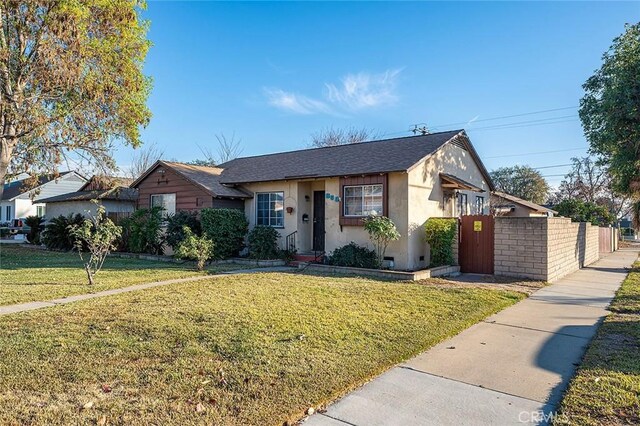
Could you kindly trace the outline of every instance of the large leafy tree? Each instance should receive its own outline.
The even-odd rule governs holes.
[[[550,189],[547,182],[540,172],[526,165],[519,165],[511,167],[502,167],[495,170],[490,173],[493,182],[498,190],[535,203],[540,204],[545,203],[548,198]]]
[[[148,123],[151,114],[145,104],[151,87],[150,79],[141,72],[150,43],[146,38],[148,24],[138,16],[145,4],[138,0],[44,0],[22,1],[1,0],[0,5],[0,185],[0,196],[5,177],[26,172],[33,176],[43,173],[56,173],[59,166],[68,157],[87,159],[108,169],[114,167],[111,148],[116,140],[137,147],[140,143],[140,127]]]
[[[586,137],[593,153],[600,155],[607,163],[613,179],[613,186],[620,193],[631,195],[637,199],[640,195],[640,22],[633,25],[627,25],[625,32],[614,40],[610,48],[603,56],[603,65],[584,83],[585,96],[581,99],[579,113]]]

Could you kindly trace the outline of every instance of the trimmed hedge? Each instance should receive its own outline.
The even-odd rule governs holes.
[[[338,266],[355,267],[361,268],[378,269],[380,268],[380,264],[378,260],[378,256],[376,252],[365,247],[360,246],[353,242],[334,250],[327,259],[327,263]]]
[[[200,211],[200,220],[203,234],[213,241],[214,245],[214,259],[223,259],[238,255],[239,251],[243,249],[244,245],[244,239],[248,231],[248,222],[243,212],[236,209],[219,209],[207,208]]]
[[[430,267],[434,267],[454,264],[453,253],[453,243],[456,235],[458,219],[446,218],[429,218],[425,225],[426,241],[430,246]]]
[[[272,227],[259,225],[254,227],[248,235],[249,255],[252,258],[261,260],[270,259],[276,259],[280,257],[280,250],[277,244],[278,239],[280,235],[278,231]]]
[[[185,226],[189,228],[197,237],[202,235],[201,223],[198,220],[196,212],[180,211],[172,215],[167,218],[167,226],[165,236],[166,243],[175,251],[185,239],[186,235],[184,229]]]

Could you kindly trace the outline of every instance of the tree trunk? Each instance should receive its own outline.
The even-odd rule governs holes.
[[[7,138],[0,138],[0,201],[2,198],[4,185],[5,183],[5,179],[10,162],[11,156],[13,149],[12,145]]]
[[[90,286],[94,284],[93,277],[89,264],[85,264],[85,269],[87,273],[89,284]]]

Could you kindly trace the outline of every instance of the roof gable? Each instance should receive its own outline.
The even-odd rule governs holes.
[[[216,167],[199,166],[182,163],[159,160],[129,186],[135,188],[146,178],[153,172],[160,167],[167,167],[191,183],[199,187],[214,197],[229,198],[252,198],[250,195],[239,189],[223,185],[220,181],[220,176],[223,169]]]

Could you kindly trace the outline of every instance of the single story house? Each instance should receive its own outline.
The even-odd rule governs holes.
[[[388,216],[396,225],[402,238],[389,244],[386,255],[398,270],[414,270],[426,268],[429,262],[429,249],[424,237],[424,224],[430,218],[489,213],[489,195],[494,188],[488,173],[464,130],[444,132],[233,159],[214,168],[202,167],[159,161],[131,185],[139,190],[138,207],[162,204],[169,213],[179,210],[198,210],[205,207],[224,207],[243,208],[251,228],[259,224],[278,228],[283,248],[287,238],[294,241],[298,253],[329,252],[352,241],[372,248],[361,219],[373,214]]]
[[[76,191],[51,197],[38,199],[38,203],[43,203],[46,207],[46,219],[50,220],[61,215],[66,216],[70,214],[95,215],[99,205],[104,206],[107,216],[115,220],[129,215],[134,212],[138,196],[137,190],[128,187],[132,180],[127,178],[104,176],[94,176]]]
[[[39,201],[40,198],[46,198],[77,191],[87,182],[86,178],[74,171],[64,171],[57,176],[49,175],[39,177],[35,186],[28,184],[28,177],[22,177],[11,182],[5,183],[2,198],[0,202],[0,222],[7,222],[11,220],[36,215],[42,217],[46,215],[45,204]]]
[[[490,205],[491,203],[491,213],[495,216],[528,217],[553,217],[557,212],[551,209],[503,192],[494,191],[491,196]]]
[[[148,208],[152,206],[163,206],[165,215],[171,215],[178,211],[196,211],[206,208],[229,208],[244,209],[245,200],[251,198],[252,194],[242,189],[224,185],[220,182],[221,168],[200,166],[160,160],[153,165],[132,183],[131,187],[138,190],[137,209]]]

